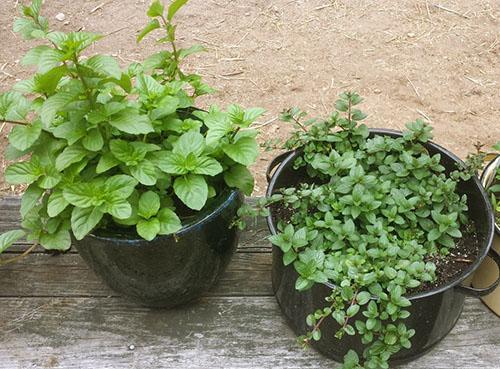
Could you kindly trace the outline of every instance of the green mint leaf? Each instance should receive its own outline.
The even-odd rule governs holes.
[[[70,121],[61,124],[54,128],[52,132],[55,137],[66,139],[68,141],[68,145],[73,145],[79,140],[87,134],[86,125],[82,122]]]
[[[206,48],[200,45],[194,45],[188,48],[178,50],[178,54],[181,59],[185,58],[190,55],[197,53],[206,51]]]
[[[21,60],[21,64],[24,65],[39,65],[40,63],[42,54],[46,52],[55,51],[55,50],[50,47],[46,45],[39,45],[29,50],[24,56]],[[59,57],[57,61],[58,63],[59,61]]]
[[[55,92],[60,81],[62,77],[68,73],[67,67],[63,65],[61,66],[55,67],[42,74],[36,74],[33,79],[34,86],[34,90],[39,93],[47,95],[51,95]]]
[[[56,232],[51,234],[47,233],[42,234],[39,241],[42,247],[47,250],[57,250],[64,251],[68,250],[71,246],[71,239],[70,232],[66,229],[61,229]]]
[[[153,218],[148,220],[143,219],[138,222],[136,228],[137,232],[140,236],[148,241],[152,240],[157,236],[161,229],[160,223],[158,219],[157,218]]]
[[[122,73],[119,64],[116,59],[111,56],[105,55],[95,55],[84,61],[84,65],[88,67],[99,74],[103,76],[108,76],[120,80]]]
[[[69,202],[65,199],[62,191],[54,191],[49,197],[47,205],[47,212],[50,217],[55,217],[61,213],[69,204]]]
[[[105,203],[103,208],[105,212],[110,214],[116,219],[120,220],[124,220],[130,218],[132,214],[132,208],[129,202],[125,200],[118,197],[112,196],[114,197],[108,197]]]
[[[144,142],[131,142],[119,139],[115,139],[110,141],[110,149],[115,158],[119,160],[129,166],[133,166],[139,164],[146,156],[148,152],[157,150],[159,147],[155,145],[143,143]]]
[[[138,35],[137,38],[137,42],[141,42],[144,37],[154,30],[160,28],[161,26],[158,20],[156,19],[152,19],[147,25]]]
[[[168,21],[171,21],[177,12],[182,6],[186,4],[188,0],[174,0],[170,5],[168,8],[168,12],[167,17]]]
[[[105,200],[95,203],[95,199],[100,195],[97,193],[99,189],[92,183],[74,183],[64,188],[63,192],[63,196],[66,201],[70,204],[76,207],[85,208],[93,206],[101,205]]]
[[[304,278],[299,276],[296,281],[295,286],[295,287],[298,291],[302,291],[307,289],[311,287],[313,283],[313,282],[310,281]]]
[[[150,17],[158,17],[162,16],[164,11],[164,7],[162,3],[158,0],[154,0],[148,9],[147,14]]]
[[[434,241],[438,239],[441,235],[441,232],[436,228],[432,228],[427,235],[427,239],[430,241]]]
[[[156,161],[159,168],[166,173],[177,175],[187,174],[189,171],[186,166],[186,159],[182,154],[160,152],[157,154],[161,154],[161,158],[157,155]]]
[[[13,184],[30,184],[36,181],[41,175],[40,168],[32,161],[28,162],[23,162],[15,163],[7,167],[5,171],[5,178],[8,183]]]
[[[132,108],[127,108],[109,118],[109,124],[114,127],[123,132],[136,135],[139,134],[145,134],[155,131],[149,119],[146,115],[141,115],[136,109]]]
[[[359,362],[359,358],[357,353],[353,350],[349,350],[347,354],[344,357],[344,365],[346,368],[347,369],[355,368],[358,364]]]
[[[179,107],[180,102],[178,97],[173,96],[166,96],[158,103],[158,107],[154,109],[151,113],[151,120],[157,120],[163,118],[176,112]]]
[[[159,195],[155,192],[151,191],[147,191],[141,195],[138,205],[138,215],[146,219],[148,219],[157,214],[160,208],[160,199]]]
[[[202,175],[188,174],[181,177],[176,178],[174,182],[174,191],[176,195],[185,205],[194,210],[200,210],[205,204],[208,197],[208,187],[206,181]]]
[[[123,199],[130,197],[135,188],[138,183],[138,181],[132,177],[127,175],[116,175],[109,178],[105,181],[105,193],[109,195],[115,195]]]
[[[196,174],[208,175],[209,176],[214,176],[222,172],[223,170],[222,166],[220,165],[218,161],[213,158],[206,156],[204,157],[198,158],[196,161],[196,167],[192,172]]]
[[[238,140],[232,144],[225,144],[221,146],[223,150],[230,158],[236,162],[245,166],[250,165],[254,163],[258,155],[258,146],[254,138],[248,137],[243,137]]]
[[[205,148],[205,140],[202,134],[195,132],[191,131],[183,134],[179,138],[173,145],[173,152],[176,154],[180,154],[186,156],[191,153],[197,156],[201,156]]]
[[[5,250],[11,246],[17,241],[23,237],[24,237],[26,233],[22,230],[13,230],[5,232],[1,235],[0,236],[0,253],[4,252]]]
[[[35,184],[31,184],[26,190],[23,195],[21,199],[21,203],[20,212],[22,217],[23,217],[36,206],[42,195],[44,194],[45,190],[39,187]]]
[[[87,132],[87,135],[83,138],[82,143],[83,147],[88,150],[96,152],[101,150],[104,144],[104,140],[99,128],[93,128]]]
[[[163,208],[158,212],[157,217],[160,223],[160,230],[157,234],[165,235],[174,233],[181,229],[182,225],[180,220],[173,210],[167,208]]]
[[[3,94],[0,94],[0,119],[11,120],[15,120],[24,121],[27,114],[30,109],[30,103],[24,96],[17,92],[7,92]]]
[[[228,116],[226,113],[222,112],[216,107],[211,107],[208,113],[199,111],[195,112],[193,114],[203,120],[208,129],[206,137],[206,144],[210,146],[218,145],[219,140],[225,136],[232,130],[232,126]]]
[[[252,175],[248,169],[245,166],[238,164],[231,166],[228,170],[224,172],[224,179],[226,183],[229,187],[237,188],[241,190],[245,195],[249,196],[252,194],[254,186],[254,179]]]
[[[245,110],[243,120],[243,127],[247,127],[251,125],[255,120],[263,114],[266,110],[261,108],[252,108]]]
[[[58,171],[56,169],[52,164],[46,164],[44,168],[41,170],[43,170],[43,174],[42,175],[37,182],[40,187],[46,189],[51,189],[53,188],[61,181],[62,177],[61,173]]]
[[[98,174],[103,173],[116,166],[121,162],[117,159],[115,157],[112,153],[108,152],[101,156],[97,165],[96,169],[96,173]]]
[[[157,170],[155,165],[151,161],[147,160],[144,160],[137,165],[130,167],[130,171],[133,177],[138,180],[142,184],[148,186],[152,186],[156,184],[157,178]]]
[[[87,156],[88,152],[86,149],[78,145],[73,145],[65,148],[57,158],[55,163],[57,171],[62,171],[71,165],[80,161]]]
[[[46,130],[51,126],[53,121],[57,114],[63,110],[70,102],[74,100],[75,94],[67,92],[58,92],[57,94],[52,96],[45,100],[41,108],[40,113],[40,118],[43,126]]]
[[[83,239],[87,234],[93,230],[103,217],[103,212],[96,208],[89,207],[87,208],[83,208],[75,207],[72,212],[71,219],[71,227],[74,235],[77,240]]]

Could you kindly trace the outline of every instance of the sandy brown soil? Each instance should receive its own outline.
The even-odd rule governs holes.
[[[226,104],[237,101],[245,106],[262,106],[268,110],[261,124],[275,119],[283,108],[299,106],[315,115],[325,115],[330,111],[338,93],[348,89],[354,89],[366,98],[362,109],[370,115],[366,122],[371,127],[402,128],[405,122],[418,118],[430,120],[435,128],[435,140],[463,158],[477,140],[489,146],[500,138],[500,2],[496,0],[330,0],[193,0],[177,15],[178,35],[182,45],[201,44],[208,48],[208,52],[192,58],[185,68],[202,74],[220,93],[200,101],[202,107],[210,103]],[[117,56],[124,64],[141,59],[157,48],[151,39],[140,45],[135,44],[135,34],[146,22],[145,11],[150,0],[46,0],[44,9],[54,29],[69,30],[82,29],[104,33],[114,32],[99,43],[94,50]],[[32,45],[11,32],[13,20],[17,13],[16,5],[20,0],[2,0],[0,4],[0,91],[8,90],[18,79],[26,78],[28,72],[18,61]],[[256,194],[262,194],[266,187],[264,172],[272,153],[263,153],[253,169],[257,177]],[[285,136],[288,128],[274,120],[262,129],[261,140]],[[6,144],[5,134],[8,128],[4,126],[1,138],[0,157]],[[65,14],[65,21],[57,21],[54,16],[61,12]],[[0,191],[13,190],[0,180]],[[2,159],[0,172],[7,163]]]

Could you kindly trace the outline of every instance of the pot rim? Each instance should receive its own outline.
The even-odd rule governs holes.
[[[203,225],[213,218],[217,216],[242,194],[240,190],[232,188],[226,187],[217,195],[221,200],[209,207],[205,207],[195,215],[178,231],[174,233],[166,235],[158,235],[153,240],[148,241],[142,238],[135,233],[127,234],[128,237],[124,237],[124,233],[117,232],[115,233],[111,230],[96,230],[88,234],[86,237],[88,237],[105,241],[112,241],[121,240],[126,241],[128,245],[138,245],[149,244],[154,241],[162,238],[166,239],[171,238],[175,238],[191,231]]]
[[[476,259],[469,267],[464,270],[460,276],[452,279],[446,283],[430,290],[408,295],[407,298],[411,301],[441,293],[449,289],[459,285],[476,270],[487,255],[493,240],[494,234],[494,218],[491,204],[485,191],[478,178],[474,175],[471,179],[480,192],[484,204],[485,202],[487,211],[490,215],[489,217],[487,241],[485,242]],[[271,196],[278,177],[283,169],[301,153],[300,149],[288,152],[290,153],[279,165],[272,176],[266,192],[266,198]],[[431,141],[429,141],[424,144],[450,157],[455,163],[464,164],[460,158],[443,147]],[[370,128],[369,132],[377,135],[402,136],[402,132],[397,130],[381,128]],[[266,217],[268,227],[272,235],[276,235],[277,233],[271,214]],[[332,289],[337,288],[334,284],[327,282],[323,284]]]
[[[481,174],[480,180],[483,187],[487,189],[494,184],[495,173],[494,173],[496,169],[500,168],[500,153],[487,164]],[[496,233],[500,236],[500,225],[495,222],[494,224]]]

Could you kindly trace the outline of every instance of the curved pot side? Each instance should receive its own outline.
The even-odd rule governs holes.
[[[408,308],[411,314],[409,318],[404,320],[407,326],[415,329],[416,333],[411,340],[413,346],[409,349],[403,349],[398,353],[392,356],[391,363],[397,365],[413,360],[424,354],[448,334],[456,323],[462,310],[465,296],[452,288],[440,293],[412,301],[412,306]],[[282,312],[287,318],[289,324],[297,335],[304,335],[310,329],[306,324],[306,316],[315,310],[324,308],[327,304],[324,299],[330,294],[329,287],[315,284],[309,291],[300,292],[295,289],[295,281],[298,276],[293,267],[282,265],[282,251],[273,245],[273,289]],[[323,322],[321,340],[312,342],[313,347],[326,356],[340,362],[349,349],[355,349],[361,356],[365,346],[361,342],[360,335],[350,336],[346,335],[340,340],[334,336],[341,326],[333,319],[329,318]],[[367,319],[360,313],[352,319],[365,321]]]
[[[477,260],[466,270],[452,281],[438,289],[418,294],[410,298],[413,304],[409,309],[411,316],[405,320],[407,326],[416,329],[416,335],[411,339],[412,345],[411,349],[403,349],[392,357],[391,363],[396,364],[407,362],[424,354],[448,334],[456,323],[463,308],[464,296],[456,287],[474,271],[485,257],[492,242],[493,234],[493,213],[487,197],[477,178],[458,184],[458,192],[468,196],[469,215],[474,219],[481,248]],[[273,289],[281,309],[293,330],[301,336],[309,329],[305,322],[307,315],[319,308],[326,307],[325,297],[329,295],[329,288],[322,285],[316,285],[308,291],[300,292],[295,289],[295,281],[298,276],[292,265],[284,266],[282,260],[282,251],[273,245]],[[315,348],[328,357],[341,361],[348,350],[352,348],[360,354],[364,351],[359,336],[345,336],[340,340],[333,336],[340,327],[333,319],[326,319],[322,331],[322,340],[312,343]],[[267,197],[280,188],[296,184],[297,172],[291,167],[298,152],[292,152],[279,166],[272,177],[267,192]],[[461,160],[445,149],[433,143],[427,143],[426,146],[432,156],[439,152],[442,157],[441,162],[448,172],[454,170],[455,164]],[[371,129],[371,135],[379,134],[397,137],[401,133],[391,130]],[[268,216],[268,225],[273,235],[276,231],[272,216]],[[357,318],[366,319],[360,314]]]
[[[177,235],[159,236],[152,241],[138,240],[130,240],[123,238],[102,237],[90,235],[80,241],[75,241],[74,244],[80,254],[90,267],[115,291],[143,305],[154,307],[164,307],[168,308],[183,304],[198,298],[206,291],[213,287],[228,264],[237,247],[239,233],[236,228],[229,227],[243,201],[243,196],[238,192],[232,191],[224,202],[201,220],[180,231]]]

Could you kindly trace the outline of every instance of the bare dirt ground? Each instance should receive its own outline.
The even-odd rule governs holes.
[[[500,0],[455,0],[191,0],[177,16],[178,30],[181,45],[202,44],[208,48],[208,52],[192,58],[185,68],[203,75],[220,92],[199,102],[201,108],[212,102],[221,105],[238,102],[245,106],[262,106],[268,110],[261,123],[271,122],[262,129],[261,140],[285,136],[288,128],[275,119],[284,108],[298,106],[314,115],[328,115],[339,92],[353,89],[366,98],[362,108],[369,116],[365,123],[372,127],[403,128],[406,122],[419,118],[431,121],[435,129],[435,140],[462,157],[474,149],[473,143],[479,141],[489,146],[500,138]],[[95,47],[95,51],[116,55],[124,64],[141,60],[158,48],[151,39],[139,45],[135,41],[136,32],[147,22],[145,13],[150,0],[45,0],[44,10],[53,28],[66,31],[82,29],[110,34]],[[27,77],[29,71],[18,62],[32,44],[21,39],[11,31],[19,0],[2,0],[0,6],[0,91],[8,90],[17,80]],[[276,153],[263,153],[253,169],[257,177],[255,194],[263,194],[266,186],[264,173],[269,159]],[[8,128],[0,125],[0,159],[5,145]],[[0,180],[0,191],[17,191]],[[62,12],[65,16],[65,21],[57,21],[55,15]],[[1,160],[0,174],[6,166],[5,160]]]

